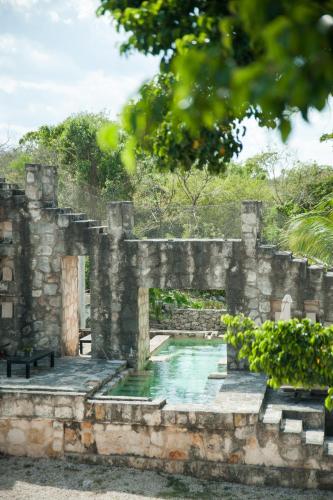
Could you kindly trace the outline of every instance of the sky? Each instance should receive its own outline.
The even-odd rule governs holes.
[[[141,55],[137,53],[127,57],[119,55],[119,46],[124,37],[117,33],[110,19],[104,16],[97,18],[95,13],[99,0],[0,0],[0,143],[8,140],[13,144],[27,131],[35,129],[44,124],[57,124],[71,114],[86,111],[93,112],[106,111],[111,118],[116,118],[122,107],[144,81],[150,79],[158,70],[158,59]],[[277,132],[261,128],[252,119],[248,122],[243,151],[238,159],[242,160],[265,151],[278,150],[302,161],[315,161],[333,166],[333,144],[319,142],[320,135],[333,131],[333,98],[322,113],[314,111],[310,114],[310,123],[305,123],[299,114],[293,120],[294,127],[287,145],[283,145]]]

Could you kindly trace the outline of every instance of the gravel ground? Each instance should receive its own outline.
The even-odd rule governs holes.
[[[272,500],[333,499],[333,493],[325,491],[299,490],[282,488],[252,487],[233,484],[221,481],[206,481],[184,476],[172,476],[165,474],[99,465],[80,464],[57,460],[5,457],[0,457],[0,499],[44,500],[81,499],[108,499],[131,500],[147,498],[154,499],[176,498],[181,499],[210,499],[237,500],[249,499]]]

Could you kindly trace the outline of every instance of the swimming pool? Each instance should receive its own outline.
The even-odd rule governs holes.
[[[145,371],[130,375],[113,388],[103,394],[113,396],[146,397],[153,399],[163,397],[170,403],[208,403],[214,399],[224,380],[219,379],[207,379],[212,372],[218,372],[222,373],[226,371],[226,344],[220,339],[171,339],[154,354]]]

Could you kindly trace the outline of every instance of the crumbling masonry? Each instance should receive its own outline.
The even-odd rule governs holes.
[[[27,165],[25,192],[0,179],[0,345],[10,341],[12,351],[27,344],[37,348],[51,347],[60,355],[75,355],[78,351],[78,305],[77,288],[79,256],[90,256],[92,356],[126,360],[132,365],[142,367],[149,354],[149,331],[148,290],[152,287],[175,289],[225,289],[228,310],[232,313],[244,312],[259,322],[275,317],[285,293],[292,296],[292,315],[302,317],[309,314],[326,323],[333,323],[333,273],[327,272],[320,266],[308,265],[306,260],[293,258],[292,253],[279,251],[273,246],[260,244],[260,202],[243,202],[241,219],[242,239],[229,239],[137,240],[133,234],[133,205],[129,202],[110,203],[108,209],[108,226],[103,227],[68,208],[57,208],[57,169],[48,166]]]

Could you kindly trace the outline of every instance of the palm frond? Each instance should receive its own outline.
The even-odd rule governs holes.
[[[333,265],[333,198],[324,198],[315,209],[309,212],[302,214],[296,216],[289,221],[282,239],[283,243],[288,245],[289,248],[294,252],[314,259],[319,260],[328,265]]]

